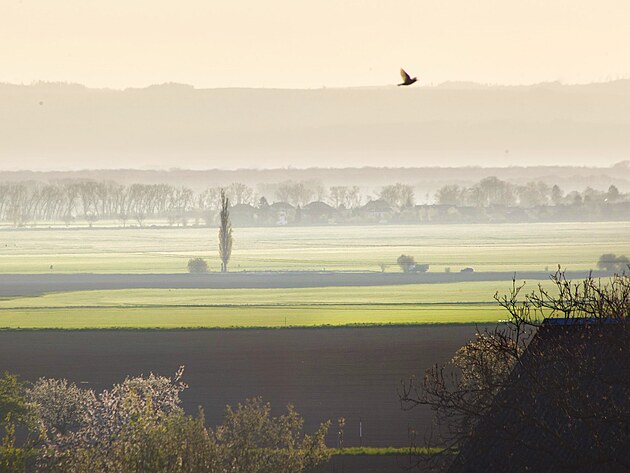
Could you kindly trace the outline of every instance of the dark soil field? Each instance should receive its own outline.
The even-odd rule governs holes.
[[[172,376],[180,365],[186,365],[185,380],[191,387],[182,395],[187,412],[195,413],[198,406],[203,406],[209,425],[220,422],[225,404],[235,404],[248,397],[261,396],[270,403],[278,414],[287,403],[293,403],[305,419],[305,429],[312,432],[321,421],[346,417],[345,446],[359,446],[359,419],[363,424],[363,446],[387,446],[404,447],[409,444],[408,431],[417,430],[420,443],[432,417],[426,410],[401,411],[397,395],[399,383],[413,375],[421,376],[427,367],[450,358],[456,350],[474,335],[476,327],[469,325],[452,325],[397,328],[351,328],[317,329],[129,331],[118,330],[82,331],[0,331],[0,371],[8,370],[31,382],[41,376],[66,378],[83,386],[101,390],[129,375],[153,372]],[[335,436],[331,429],[329,445],[335,445]]]
[[[450,283],[480,281],[511,281],[515,272],[425,273],[395,273],[290,271],[292,272],[246,272],[191,274],[182,273],[170,274],[94,274],[90,273],[68,274],[0,274],[0,297],[38,295],[44,293],[70,291],[145,288],[295,288],[318,287],[369,286],[434,283]],[[548,280],[550,273],[543,270],[517,273],[518,279],[535,280]],[[570,279],[579,279],[589,276],[587,271],[567,271],[566,276]],[[599,271],[593,273],[594,278],[611,274]]]

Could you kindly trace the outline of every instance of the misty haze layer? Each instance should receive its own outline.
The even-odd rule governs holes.
[[[541,164],[608,165],[630,157],[630,80],[607,83],[579,86],[552,84],[516,87],[485,87],[468,84],[447,84],[437,87],[294,90],[268,89],[200,89],[174,84],[127,90],[91,89],[76,85],[42,84],[28,86],[0,85],[0,169],[168,168],[221,169],[286,167],[403,166],[504,166]]]

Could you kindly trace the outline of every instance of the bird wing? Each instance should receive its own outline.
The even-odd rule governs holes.
[[[401,68],[400,70],[400,74],[402,78],[404,81],[408,81],[411,79],[408,73]]]

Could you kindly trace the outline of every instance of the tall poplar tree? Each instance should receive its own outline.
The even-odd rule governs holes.
[[[228,263],[231,255],[233,239],[232,238],[232,228],[229,216],[229,199],[226,195],[225,190],[221,189],[221,200],[220,221],[219,238],[219,252],[222,263],[221,268],[221,272],[227,272]]]

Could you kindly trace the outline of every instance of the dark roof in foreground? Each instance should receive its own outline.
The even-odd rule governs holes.
[[[630,323],[610,320],[578,319],[549,319],[541,326],[511,374],[507,386],[494,398],[492,411],[479,422],[470,440],[462,446],[448,473],[498,472],[577,473],[613,473],[630,471]]]

